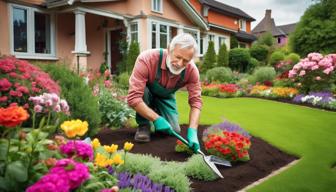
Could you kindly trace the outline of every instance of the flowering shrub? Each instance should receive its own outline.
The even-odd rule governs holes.
[[[33,96],[38,95],[45,92],[54,93],[58,95],[60,94],[60,88],[58,84],[53,80],[52,80],[48,74],[42,71],[37,67],[30,64],[26,61],[17,59],[13,57],[8,57],[0,59],[0,93],[0,107],[5,107],[12,103],[19,103],[17,104],[23,106],[28,109],[28,100],[29,96]]]
[[[207,85],[203,85],[202,88],[202,94],[208,96],[227,97],[234,97],[241,96],[242,94],[239,87],[235,84],[209,84]]]
[[[331,92],[313,92],[306,95],[302,95],[304,94],[297,95],[294,99],[293,97],[293,102],[300,103],[309,103],[315,106],[319,106],[325,108],[332,109],[336,109],[336,99]]]
[[[202,139],[204,143],[206,149],[208,153],[216,156],[221,157],[230,161],[247,161],[250,159],[248,151],[251,145],[250,138],[249,134],[237,125],[231,123],[227,121],[217,125],[212,126],[206,129],[203,133]]]
[[[71,159],[61,159],[56,163],[55,167],[52,168],[47,175],[43,176],[40,180],[25,190],[28,192],[42,191],[51,192],[58,191],[63,192],[67,192],[73,189],[77,188],[87,180],[88,180],[90,175],[88,167],[84,163],[79,163]]]
[[[288,76],[296,81],[300,83],[300,89],[305,93],[312,91],[324,91],[329,90],[334,80],[331,76],[335,73],[336,63],[336,54],[331,54],[324,56],[318,53],[310,53],[307,57],[303,59],[292,68],[289,72]]]

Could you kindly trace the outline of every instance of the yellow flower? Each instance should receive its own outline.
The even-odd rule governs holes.
[[[87,121],[82,122],[82,121],[78,119],[76,120],[66,121],[62,123],[61,128],[64,132],[66,136],[70,138],[74,137],[78,135],[79,136],[83,136],[88,130],[88,125]]]
[[[105,167],[109,164],[106,163],[108,163],[108,159],[103,155],[101,153],[97,153],[95,160],[95,164],[100,167]]]
[[[95,150],[96,148],[101,146],[100,141],[96,138],[94,139],[93,140],[91,143],[92,146]]]
[[[120,154],[116,154],[118,155],[113,156],[113,164],[118,165],[122,165],[124,163],[124,159],[123,161]]]
[[[113,144],[110,146],[104,145],[105,152],[106,151],[109,153],[115,153],[113,152],[117,151],[118,147],[118,145]]]
[[[126,142],[124,145],[124,149],[125,151],[129,151],[133,148],[134,144],[130,142]]]

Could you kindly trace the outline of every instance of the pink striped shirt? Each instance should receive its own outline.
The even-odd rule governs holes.
[[[133,71],[129,80],[129,89],[127,99],[128,104],[130,107],[134,107],[138,104],[143,101],[143,96],[145,87],[147,82],[152,83],[155,79],[155,77],[159,60],[159,49],[151,49],[143,52],[139,55],[136,61]],[[193,62],[189,62],[186,67],[185,77],[182,85],[186,87],[189,93],[188,100],[189,105],[196,108],[201,109],[202,105],[201,94],[201,86],[199,76],[199,72],[196,66]],[[158,83],[164,87],[170,89],[175,87],[177,83],[180,78],[180,75],[173,75],[167,70],[166,64],[167,50],[164,50],[162,60],[161,67],[162,71],[161,78]]]

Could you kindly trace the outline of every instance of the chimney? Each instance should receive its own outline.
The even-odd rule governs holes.
[[[271,14],[272,10],[270,9],[266,9],[265,16],[267,18],[271,18]]]

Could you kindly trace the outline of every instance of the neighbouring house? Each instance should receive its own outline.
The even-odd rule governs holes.
[[[269,10],[266,10],[264,18],[260,21],[252,31],[252,33],[258,37],[267,32],[270,32],[276,40],[277,44],[280,46],[286,45],[288,41],[289,34],[293,32],[294,32],[295,28],[297,23],[276,26],[275,23],[274,19],[271,16],[271,10],[267,9]]]
[[[199,44],[200,56],[206,51],[209,39],[216,43],[216,51],[223,42],[230,48],[230,38],[235,35],[242,46],[249,46],[255,38],[251,33],[250,24],[254,19],[241,10],[212,0],[105,0],[0,0],[0,55],[13,55],[18,58],[33,60],[60,61],[70,63],[72,69],[81,71],[98,70],[102,63],[107,63],[112,73],[115,73],[122,56],[119,47],[119,41],[139,41],[141,51],[152,48],[166,48],[171,38],[180,33],[185,32],[192,34]]]

